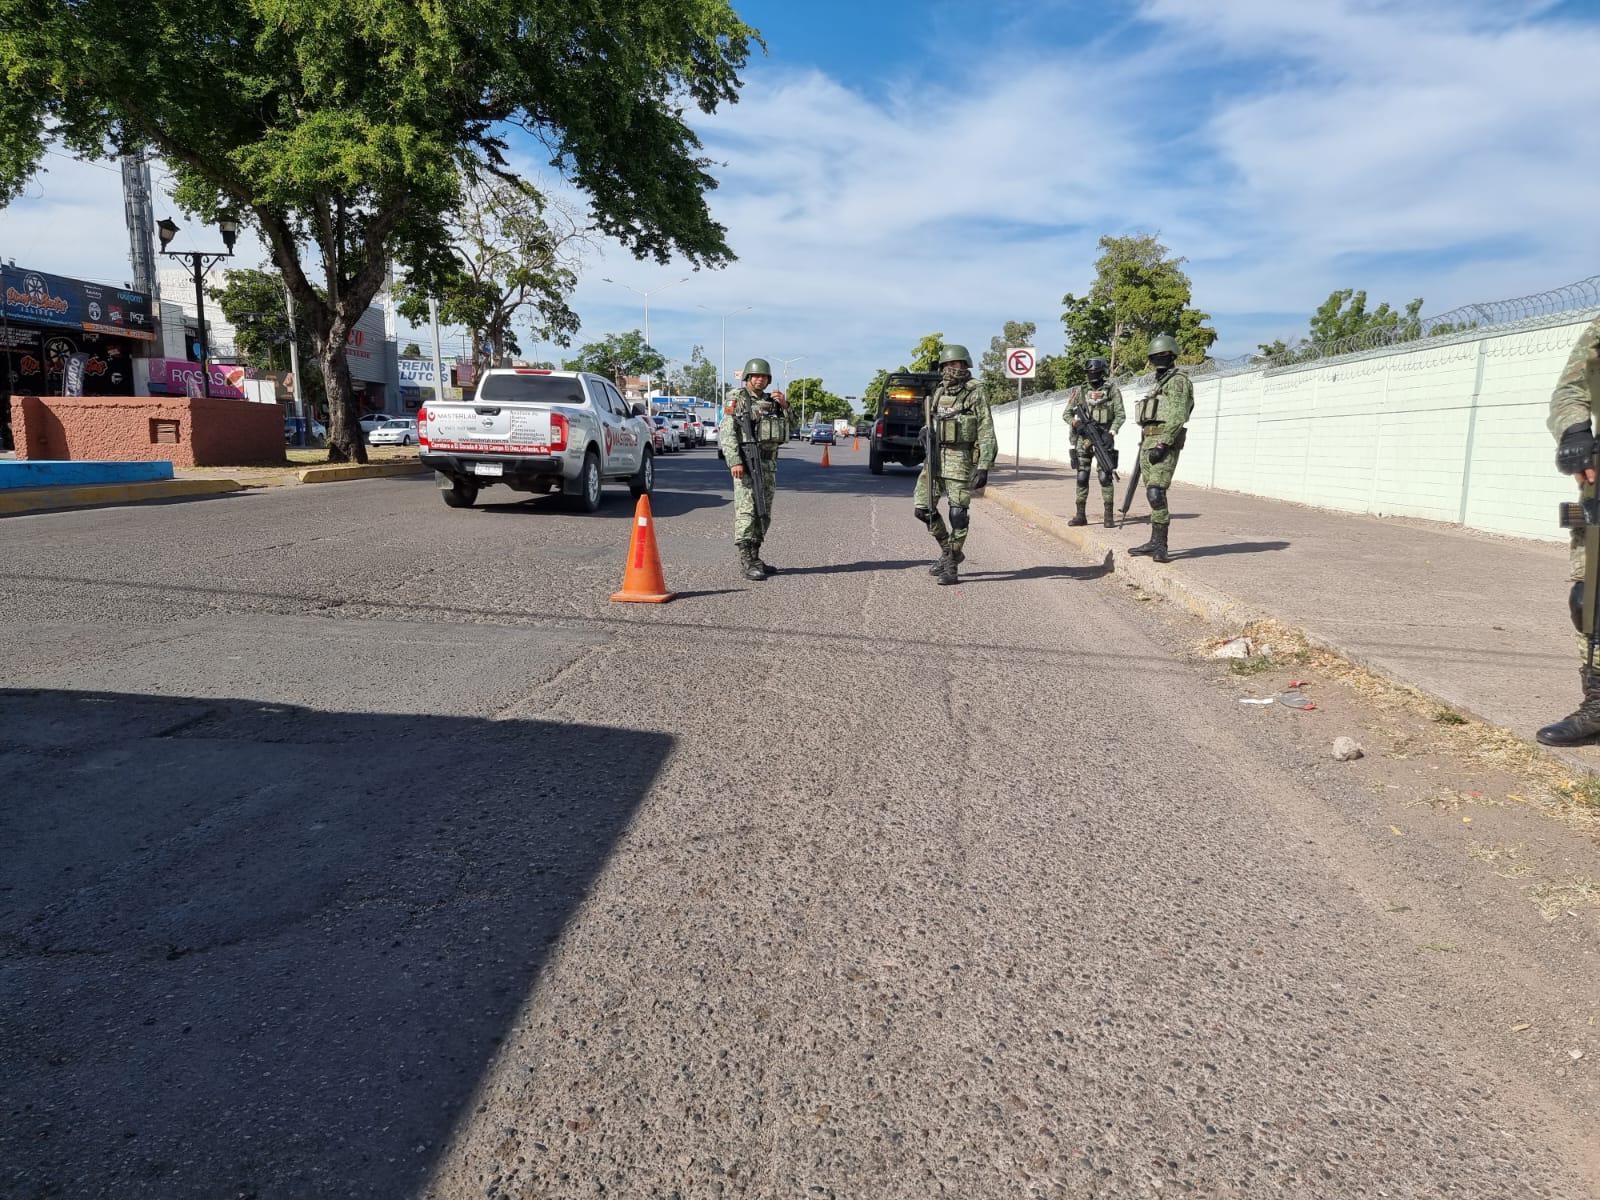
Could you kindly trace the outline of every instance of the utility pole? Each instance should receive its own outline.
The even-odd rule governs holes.
[[[293,297],[286,280],[282,279],[289,329],[289,351],[292,391],[296,415],[298,444],[302,447],[306,445],[309,428],[304,402],[297,342],[297,329]]]
[[[438,308],[437,299],[430,295],[429,300],[429,313],[432,336],[432,351],[434,374],[434,390],[436,403],[442,404],[444,400],[442,377],[442,360],[440,348],[440,338]]]
[[[151,200],[151,186],[148,162],[141,151],[122,154],[120,162],[125,204],[125,216],[130,239],[130,261],[133,279],[133,290],[149,295],[157,345],[161,344],[159,280],[156,269],[153,236],[155,225]]]
[[[782,389],[786,397],[788,392],[789,370],[789,365],[794,362],[803,361],[806,356],[801,355],[788,358],[780,358],[779,360],[783,365],[783,385]]]

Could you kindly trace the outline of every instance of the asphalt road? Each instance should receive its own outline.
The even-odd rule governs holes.
[[[633,508],[622,490],[594,517],[565,513],[557,497],[453,512],[422,479],[301,487],[174,504],[17,518],[0,523],[0,611],[6,632],[0,730],[0,1195],[7,1197],[1137,1197],[1586,1198],[1600,1193],[1591,1061],[1548,1070],[1502,1038],[1507,1003],[1557,1013],[1596,981],[1592,945],[1545,957],[1508,936],[1518,918],[1415,879],[1341,823],[1363,798],[1301,774],[1174,654],[1174,633],[1098,565],[980,504],[962,586],[939,589],[925,573],[933,544],[910,516],[910,473],[871,477],[848,449],[826,471],[798,446],[785,452],[769,558],[786,573],[751,585],[734,572],[727,476],[709,449],[663,461],[655,507],[673,605],[614,606]],[[1497,931],[1496,952],[1446,965],[1385,899],[1406,886],[1438,919]]]

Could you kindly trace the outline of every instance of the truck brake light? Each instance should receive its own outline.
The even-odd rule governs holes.
[[[873,428],[873,435],[880,438],[884,436],[885,424],[884,418],[880,417],[875,424]]]
[[[419,450],[428,447],[430,443],[426,424],[428,415],[426,408],[422,407],[417,411],[416,420]]]
[[[552,370],[546,369],[516,368],[516,373],[520,375],[548,375],[552,374]]]
[[[552,413],[551,418],[551,429],[549,447],[551,451],[560,451],[566,449],[568,440],[568,420],[562,413]]]

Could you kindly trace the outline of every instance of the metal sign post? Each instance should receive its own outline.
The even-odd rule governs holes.
[[[1020,474],[1022,419],[1023,380],[1035,377],[1037,362],[1036,350],[1031,347],[1013,347],[1007,349],[1005,357],[1005,369],[1007,377],[1016,379],[1018,392],[1016,415],[1016,451],[1015,470]]]

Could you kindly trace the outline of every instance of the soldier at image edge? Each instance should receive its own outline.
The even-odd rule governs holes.
[[[1557,441],[1556,466],[1560,472],[1577,478],[1581,504],[1593,522],[1596,491],[1594,470],[1595,440],[1593,421],[1596,404],[1600,402],[1600,317],[1586,328],[1575,343],[1551,397],[1547,426]],[[1586,528],[1575,527],[1570,530],[1570,571],[1569,609],[1578,633],[1580,675],[1583,698],[1578,708],[1566,718],[1537,730],[1537,740],[1545,745],[1564,746],[1579,744],[1600,736],[1600,665],[1594,661],[1593,641],[1584,628],[1585,590],[1594,577],[1585,552]]]
[[[1176,366],[1178,347],[1172,335],[1161,333],[1151,340],[1147,358],[1156,373],[1154,386],[1140,403],[1136,420],[1142,429],[1139,465],[1151,511],[1151,536],[1147,542],[1129,549],[1128,554],[1149,556],[1159,563],[1168,563],[1168,536],[1171,517],[1168,505],[1168,490],[1173,480],[1181,451],[1186,441],[1186,425],[1194,406],[1192,383]]]
[[[989,470],[999,453],[990,406],[972,375],[970,354],[964,346],[953,344],[941,347],[939,362],[942,380],[925,402],[923,435],[929,446],[914,495],[914,512],[941,546],[941,558],[929,569],[941,586],[959,583],[957,567],[965,559],[963,548],[968,534],[971,496],[986,487]],[[949,522],[948,528],[937,507],[941,496],[948,499]]]
[[[766,392],[773,376],[770,364],[766,359],[753,357],[744,366],[741,386],[728,392],[717,438],[734,482],[734,538],[742,576],[752,581],[762,581],[778,571],[760,558],[760,550],[771,525],[771,509],[774,498],[778,449],[788,440],[788,400],[781,391]]]
[[[1115,435],[1127,418],[1120,389],[1114,381],[1108,381],[1109,365],[1105,358],[1093,357],[1086,364],[1089,386],[1074,388],[1062,413],[1062,419],[1072,428],[1070,463],[1076,474],[1076,514],[1068,523],[1073,526],[1087,526],[1087,507],[1091,470],[1098,466],[1103,505],[1103,523],[1106,528],[1114,528],[1114,475],[1097,462],[1090,436],[1081,427],[1081,418],[1075,411],[1080,403],[1086,408],[1089,420],[1103,431],[1106,444],[1114,449]]]

